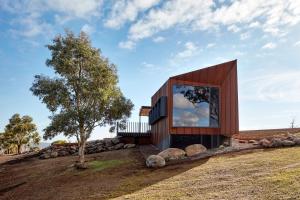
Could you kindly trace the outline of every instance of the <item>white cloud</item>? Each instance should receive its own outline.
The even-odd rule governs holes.
[[[249,38],[250,38],[250,33],[249,33],[245,32],[247,33],[242,33],[240,36],[241,41],[242,40],[245,40]]]
[[[82,31],[88,34],[89,35],[93,34],[95,32],[95,28],[90,25],[86,24],[82,26],[84,27],[81,28],[81,32]]]
[[[116,1],[113,5],[112,10],[109,17],[105,21],[105,26],[112,28],[119,28],[128,21],[130,22],[134,21],[137,17],[139,13],[145,11],[160,2],[160,0],[126,0],[124,1]]]
[[[177,98],[178,97],[176,93],[173,97],[174,103],[174,108],[176,108],[175,112],[173,114],[174,125],[181,126],[208,126],[209,124],[209,107],[208,103],[202,102],[204,103],[197,104],[197,106],[193,106],[193,104],[186,99],[182,94],[179,94],[183,97]],[[179,100],[181,102],[175,102]],[[185,100],[182,99],[184,98]]]
[[[17,34],[28,38],[43,35],[49,35],[49,32],[52,32],[55,24],[53,21],[57,23],[62,24],[75,19],[90,20],[96,17],[100,17],[102,4],[103,0],[89,0],[85,1],[79,0],[49,0],[41,1],[37,0],[25,1],[12,1],[2,0],[0,9],[11,13],[15,16],[12,20],[12,24],[13,28],[11,30],[12,32]],[[47,14],[47,18],[45,17]]]
[[[180,93],[177,93],[173,95],[173,100],[174,104],[172,105],[176,108],[183,109],[195,108],[196,107],[192,104],[194,103],[192,103],[184,97],[184,95]]]
[[[250,80],[241,81],[241,98],[251,100],[281,102],[300,102],[300,69],[296,70],[288,71],[284,71],[270,73],[270,71],[264,72],[260,71],[259,74],[267,74],[255,77],[257,78],[248,79]]]
[[[10,30],[13,34],[22,36],[27,37],[29,38],[34,37],[41,35],[48,36],[52,34],[53,30],[53,26],[50,24],[40,19],[40,15],[37,13],[33,13],[31,14],[21,18],[16,19],[18,20],[13,21],[13,25],[14,24],[18,25],[18,28],[14,29],[10,29]]]
[[[125,49],[133,49],[134,48],[136,44],[134,42],[130,41],[124,41],[126,42],[121,42],[119,43],[119,47]]]
[[[185,111],[181,113],[178,113],[178,115],[174,115],[173,121],[174,120],[173,124],[176,126],[196,126],[198,125],[199,117],[194,113],[186,111]]]
[[[129,39],[137,41],[138,40],[149,37],[163,30],[166,30],[177,25],[182,25],[189,24],[197,18],[204,18],[209,12],[209,8],[213,5],[213,1],[201,0],[196,1],[194,0],[175,0],[173,1],[165,1],[161,8],[154,8],[149,11],[148,14],[143,17],[131,26],[129,32]],[[206,26],[206,21],[198,21],[196,25],[201,25]]]
[[[178,53],[177,53],[176,57],[186,59],[184,58],[189,58],[195,56],[199,49],[199,47],[195,44],[192,42],[186,42],[184,46],[184,50]]]
[[[231,25],[226,29],[229,31],[236,33],[240,31],[241,29],[235,25],[233,25],[235,24]]]
[[[142,62],[142,65],[146,68],[152,68],[156,66],[150,63],[144,62]]]
[[[131,25],[128,35],[128,39],[136,42],[139,40],[153,36],[155,34],[168,29],[176,27],[185,27],[191,30],[210,31],[219,29],[223,27],[233,32],[238,32],[243,29],[259,28],[264,32],[273,36],[284,36],[288,32],[290,27],[294,26],[300,22],[300,1],[290,0],[272,0],[268,1],[260,0],[244,0],[222,3],[216,8],[214,1],[210,0],[175,0],[171,1],[165,1],[160,8],[150,8],[148,13],[140,17],[141,18]]]
[[[158,43],[165,41],[165,38],[161,36],[159,36],[154,38],[153,37],[153,42]]]
[[[53,11],[58,13],[57,18],[56,18],[59,22],[64,23],[70,20],[77,19],[82,19],[89,20],[94,17],[99,17],[101,12],[101,9],[103,1],[101,0],[84,0],[86,1],[78,0],[47,0],[45,6],[49,9]]]
[[[206,48],[211,48],[217,45],[214,43],[210,43],[208,44],[207,44]]]
[[[300,41],[298,41],[293,45],[296,46],[300,46]]]
[[[50,0],[46,2],[48,3],[47,4],[51,10],[62,13],[62,14],[70,16],[75,18],[88,19],[92,17],[97,17],[99,16],[101,11],[100,9],[102,5],[102,0],[83,0],[85,1],[79,0]]]
[[[278,46],[274,43],[270,42],[268,43],[263,46],[262,45],[262,49],[273,49],[277,47]]]
[[[261,22],[255,21],[249,24],[249,28],[256,28],[260,27],[261,24],[259,23]]]

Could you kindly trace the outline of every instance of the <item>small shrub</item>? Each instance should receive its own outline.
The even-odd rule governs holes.
[[[62,145],[67,143],[67,141],[65,140],[57,140],[53,142],[52,141],[51,145]]]

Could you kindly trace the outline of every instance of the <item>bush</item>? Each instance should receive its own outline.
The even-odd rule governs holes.
[[[65,140],[57,140],[53,142],[52,141],[51,146],[54,145],[62,145],[67,143],[67,141]]]

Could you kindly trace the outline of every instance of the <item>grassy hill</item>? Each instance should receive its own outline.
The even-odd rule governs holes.
[[[90,168],[86,171],[76,171],[71,166],[76,157],[72,156],[46,160],[40,160],[36,158],[32,158],[23,162],[0,164],[0,195],[5,199],[101,199],[115,198],[120,199],[273,199],[300,199],[300,147],[272,149],[230,154],[194,162],[170,166],[160,169],[148,169],[144,167],[144,162],[137,149],[132,149],[88,155],[87,158],[90,162]]]

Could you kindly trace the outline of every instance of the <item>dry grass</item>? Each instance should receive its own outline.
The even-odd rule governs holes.
[[[148,169],[144,166],[144,162],[137,149],[133,149],[101,153],[87,156],[91,167],[85,171],[77,171],[70,167],[77,158],[73,156],[46,160],[41,160],[33,158],[25,162],[10,164],[0,164],[0,199],[100,199],[165,199],[249,199],[300,199],[300,147],[289,148],[260,150],[225,155],[178,165],[173,165],[158,169]]]
[[[234,138],[242,140],[259,140],[265,138],[271,139],[272,138],[276,137],[278,138],[285,137],[288,135],[288,131],[283,131],[285,130],[277,131],[263,130],[259,130],[257,131],[251,131],[249,132],[245,131],[241,131],[240,134],[237,134],[233,136]],[[292,134],[300,137],[300,132],[293,132]],[[298,130],[297,128],[296,130]]]
[[[125,199],[125,197],[129,199],[244,199],[268,199],[272,200],[281,199],[300,199],[300,147],[290,148],[267,150],[258,150],[253,153],[245,154],[235,154],[228,156],[223,156],[212,158],[202,165],[194,167],[187,171],[159,182],[143,189],[132,194],[121,197],[118,199]]]

